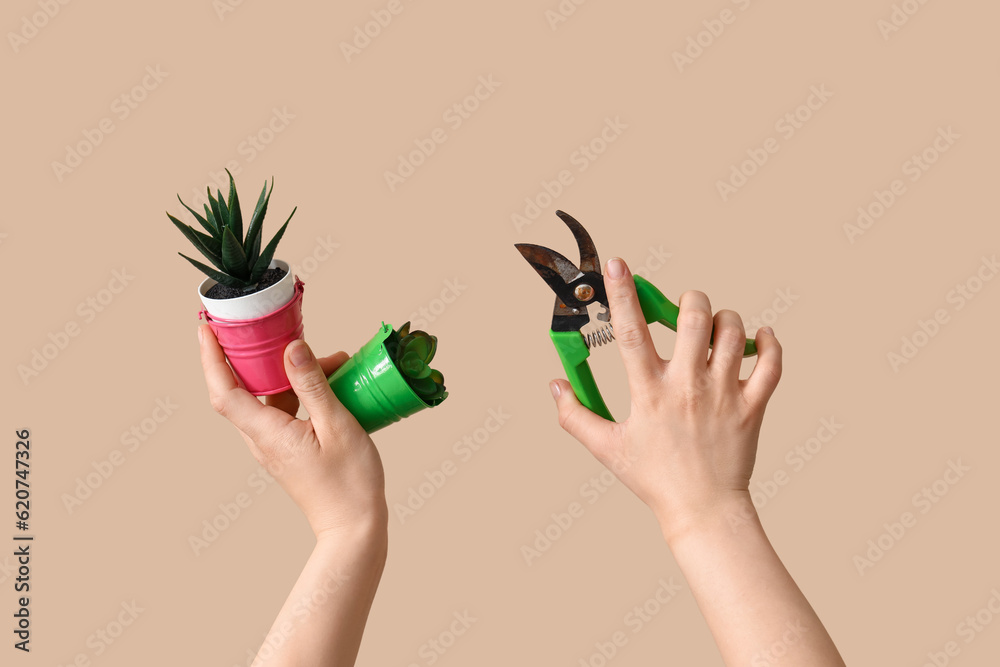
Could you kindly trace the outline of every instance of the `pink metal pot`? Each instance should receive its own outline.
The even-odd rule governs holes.
[[[244,320],[233,320],[214,317],[206,310],[199,310],[199,319],[204,317],[217,337],[237,378],[248,391],[256,396],[276,394],[291,388],[284,369],[284,349],[290,342],[303,337],[303,328],[301,307],[304,283],[296,277],[293,297],[289,302],[265,316]]]

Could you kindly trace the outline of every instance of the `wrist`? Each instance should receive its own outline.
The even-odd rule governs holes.
[[[347,550],[368,552],[374,550],[384,550],[388,540],[388,513],[384,505],[381,509],[377,509],[370,512],[356,514],[348,521],[339,521],[323,527],[314,529],[318,549],[330,547],[340,551]]]
[[[655,512],[664,538],[672,551],[684,543],[692,541],[729,539],[740,534],[764,532],[748,490],[731,493],[712,502],[686,512]]]
[[[386,563],[388,543],[387,531],[356,527],[350,530],[329,531],[319,534],[313,552],[314,557],[326,562],[337,563],[340,568],[355,575],[362,573],[380,573]]]

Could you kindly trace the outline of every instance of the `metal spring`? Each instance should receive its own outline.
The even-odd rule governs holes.
[[[589,348],[600,346],[611,342],[615,340],[612,324],[606,326],[593,332],[586,333],[584,336],[586,346]]]

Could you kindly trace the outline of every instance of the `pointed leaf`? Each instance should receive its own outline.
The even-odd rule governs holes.
[[[220,236],[221,233],[227,225],[227,220],[222,216],[218,201],[213,196],[209,188],[207,188],[209,202],[216,224],[220,231]]]
[[[169,213],[166,213],[172,222],[198,250],[218,268],[223,270],[222,260],[220,255],[221,251],[221,247],[215,239],[194,229],[190,226],[183,223]]]
[[[247,263],[245,254],[239,241],[234,234],[231,228],[227,227],[224,233],[222,249],[222,259],[226,272],[238,279],[252,283],[257,282],[254,280],[250,280],[250,272]]]
[[[217,190],[217,201],[224,225],[230,227],[232,227],[230,212],[222,195],[221,190]],[[238,240],[241,240],[241,235],[238,235]]]
[[[257,234],[248,253],[248,266],[255,266],[258,257],[259,259],[261,235]]]
[[[409,334],[410,322],[408,321],[398,329],[398,334],[400,338],[404,337]]]
[[[215,226],[216,231],[214,235],[221,245],[222,239],[222,228],[216,219],[208,204],[204,204],[205,216],[207,221],[211,224]]]
[[[287,226],[297,209],[297,206],[283,225],[261,253],[253,267],[252,273],[250,278],[251,282],[256,282],[268,268],[278,244]]]
[[[268,191],[268,184],[265,179],[265,182],[255,207],[252,218],[263,217],[267,207],[270,195]],[[270,192],[273,192],[274,179],[272,178]]]
[[[178,193],[178,199],[182,205],[186,208],[209,233],[214,237],[218,234],[218,229],[214,226],[214,222],[210,223],[207,218],[204,217],[194,210],[181,200]]]
[[[266,180],[251,219],[247,234],[248,245],[256,244],[258,250],[260,246],[259,241],[270,195],[267,191],[267,184]],[[271,192],[273,192],[273,178],[272,183]],[[255,262],[258,257],[254,257]]]
[[[237,288],[243,288],[249,285],[249,284],[230,275],[213,269],[204,264],[182,254],[178,253],[206,275],[220,283],[227,286]]]
[[[213,254],[217,256],[221,256],[221,242],[212,236],[196,230],[191,226],[181,222],[168,213],[167,214],[174,224],[183,228],[182,230],[189,239],[192,237],[187,234],[191,234],[196,238]],[[201,246],[193,240],[192,241],[201,251]]]
[[[227,208],[231,226],[238,240],[242,242],[243,234],[242,216],[240,211],[239,202],[234,180],[232,175],[227,168],[226,171],[229,176],[230,181],[229,198]],[[249,250],[249,243],[243,245],[245,251]]]

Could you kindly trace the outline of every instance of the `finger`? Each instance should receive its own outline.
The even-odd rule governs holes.
[[[225,355],[209,325],[204,324],[199,326],[201,358],[211,403],[214,409],[229,420],[244,434],[253,440],[257,440],[263,430],[280,428],[293,418],[279,412],[271,411],[249,392],[239,386],[236,377],[226,361]]]
[[[557,404],[559,424],[568,433],[580,442],[599,460],[603,461],[609,449],[609,444],[614,436],[614,423],[604,419],[582,405],[576,396],[570,383],[562,378],[550,382],[550,389]]]
[[[763,408],[773,393],[780,379],[782,371],[782,348],[769,326],[757,331],[755,340],[757,351],[757,361],[751,374],[744,382],[744,394],[751,405]]]
[[[744,325],[739,315],[731,310],[720,310],[714,317],[714,332],[712,342],[712,350],[709,360],[709,370],[717,377],[726,379],[735,384],[738,380],[746,341]]]
[[[633,277],[624,261],[619,258],[612,258],[607,262],[605,274],[605,286],[612,315],[613,330],[627,374],[632,392],[640,391],[651,386],[660,379],[663,366],[663,362],[655,350],[638,298]]]
[[[307,412],[315,430],[334,437],[345,429],[356,428],[360,429],[358,422],[334,395],[323,369],[304,340],[298,339],[290,343],[285,350],[285,369],[293,390]]]
[[[703,292],[691,290],[684,293],[680,298],[677,325],[677,337],[673,356],[670,361],[671,367],[687,371],[704,371],[707,366],[709,344],[714,323],[709,299]]]
[[[294,417],[297,415],[300,405],[300,401],[292,389],[286,391],[265,397],[265,404],[281,410]],[[328,377],[340,367],[349,357],[345,352],[339,352],[332,355],[318,359],[321,368],[324,374]]]
[[[332,355],[318,359],[323,372],[328,377],[333,373],[351,357],[345,351],[340,351]]]

